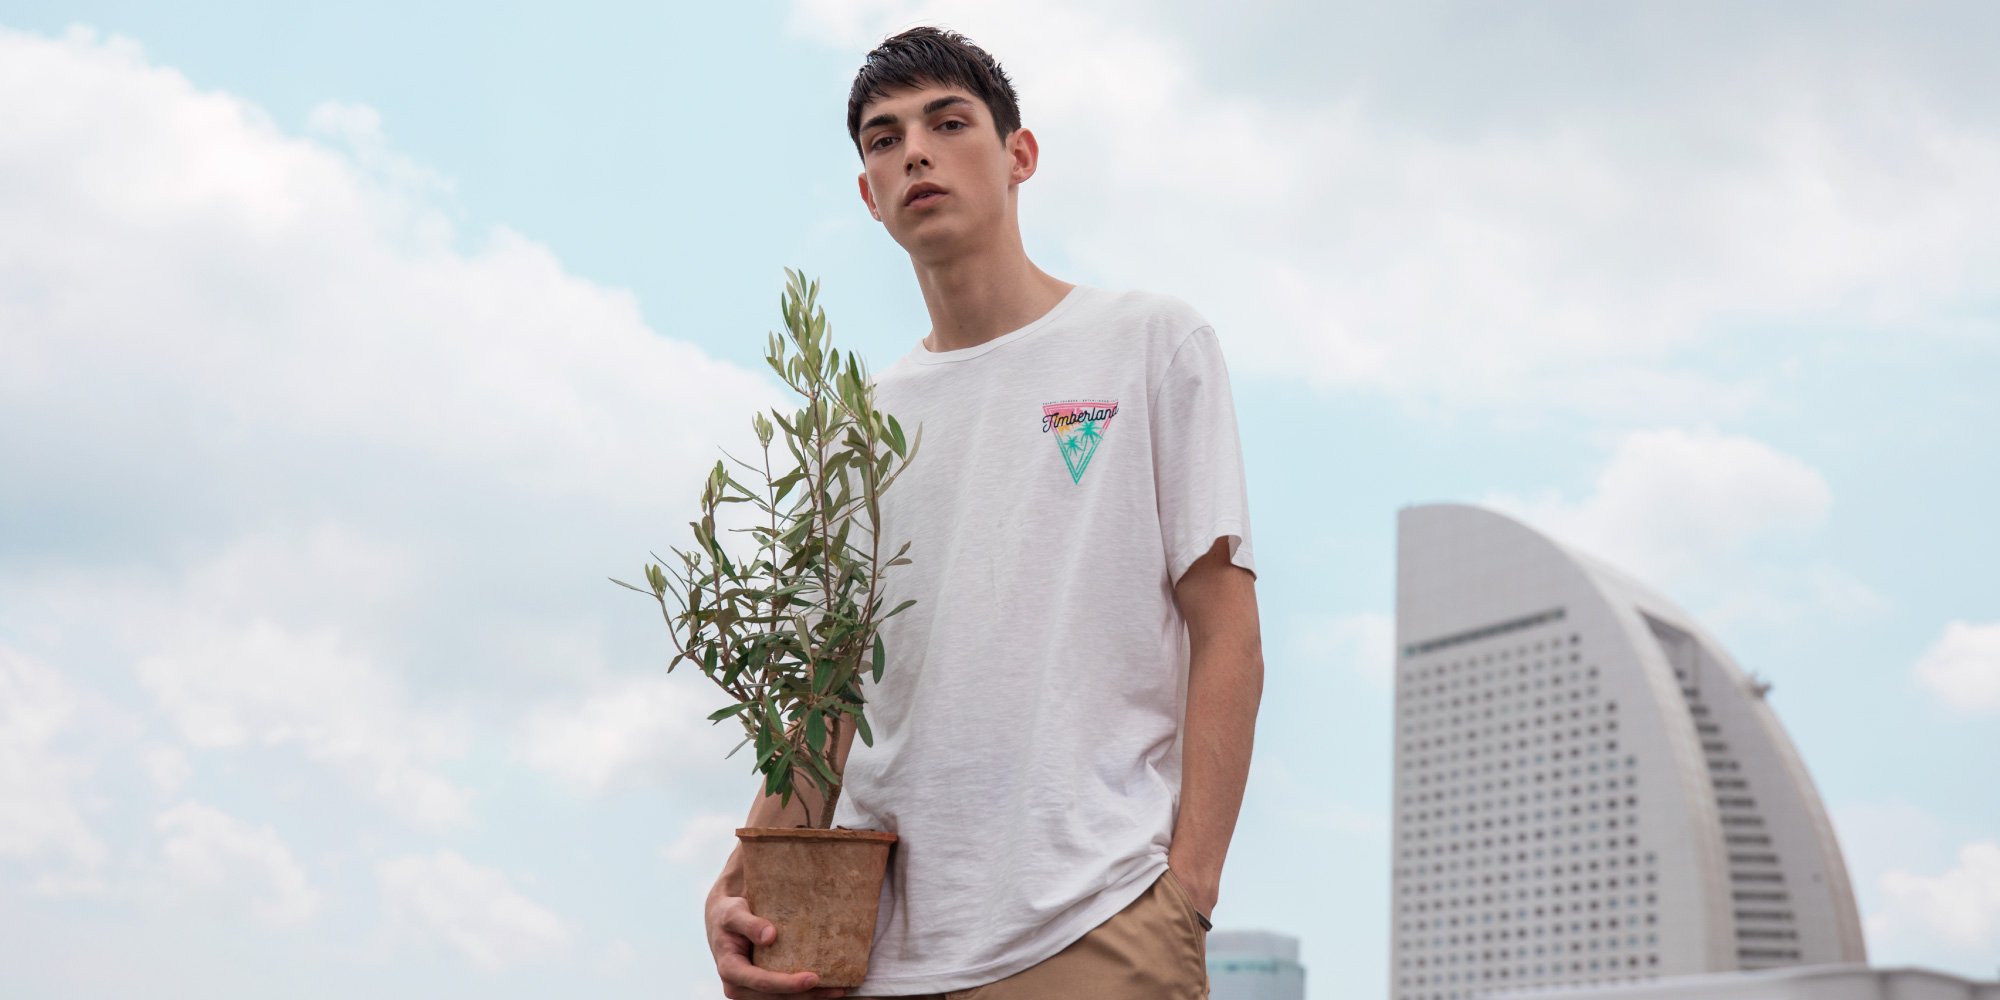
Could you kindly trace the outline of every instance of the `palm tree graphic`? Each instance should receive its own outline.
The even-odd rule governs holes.
[[[1073,421],[1068,428],[1058,430],[1056,434],[1060,453],[1072,476],[1073,481],[1079,481],[1102,439],[1102,419],[1092,419],[1088,411],[1078,410],[1069,414]]]

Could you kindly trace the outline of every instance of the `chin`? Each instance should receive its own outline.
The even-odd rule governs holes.
[[[965,227],[957,225],[934,225],[920,226],[916,232],[907,232],[896,235],[896,242],[914,257],[922,258],[951,256],[968,242]]]

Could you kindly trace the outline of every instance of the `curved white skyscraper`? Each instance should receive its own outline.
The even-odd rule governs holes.
[[[1831,826],[1799,756],[1763,697],[1769,688],[1745,673],[1687,613],[1627,575],[1494,512],[1461,504],[1409,507],[1399,513],[1391,983],[1397,999],[1468,1000],[1487,991],[1832,962],[1866,962],[1852,889]]]

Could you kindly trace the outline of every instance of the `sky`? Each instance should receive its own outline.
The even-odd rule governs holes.
[[[1255,758],[1216,923],[1298,935],[1315,999],[1386,993],[1394,525],[1399,506],[1444,501],[1489,504],[1632,572],[1685,606],[1763,678],[1837,825],[1876,962],[1994,977],[2000,941],[2000,536],[1988,524],[2000,484],[2000,100],[2000,9],[1982,3],[1260,4],[836,1],[718,5],[0,3],[0,613],[0,993],[12,997],[715,996],[699,908],[755,787],[700,676],[667,672],[658,607],[610,584],[684,536],[707,467],[785,396],[762,360],[787,265],[821,278],[835,342],[882,370],[928,331],[908,260],[860,204],[843,112],[848,80],[873,42],[915,22],[958,28],[1001,58],[1044,153],[1020,200],[1028,253],[1059,278],[1178,295],[1213,322],[1230,367],[1249,484],[1267,679]]]

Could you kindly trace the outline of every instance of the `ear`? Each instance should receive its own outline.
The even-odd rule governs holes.
[[[1025,127],[1016,129],[1006,140],[1006,152],[1011,162],[1010,179],[1011,184],[1020,184],[1034,175],[1039,159],[1038,143],[1032,132]]]
[[[860,196],[868,208],[871,215],[878,221],[883,218],[877,205],[865,171],[857,176]]]

